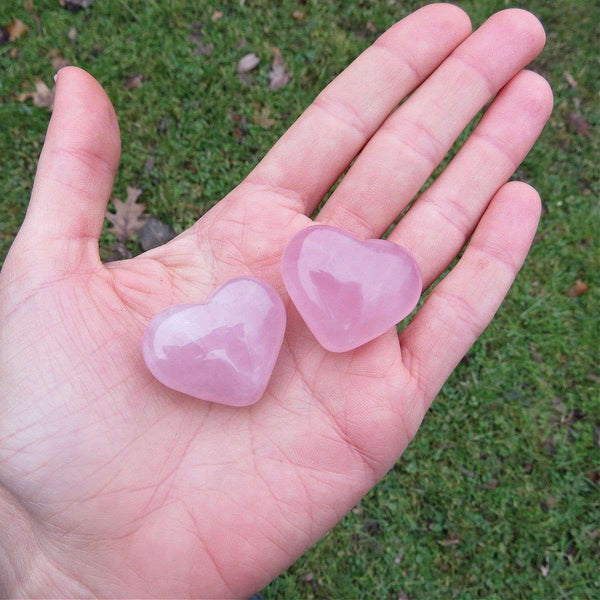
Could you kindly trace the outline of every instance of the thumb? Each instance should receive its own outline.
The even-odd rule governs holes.
[[[120,139],[118,123],[111,103],[100,84],[86,72],[76,67],[68,67],[60,70],[57,77],[54,109],[39,162],[30,202],[23,225],[7,258],[7,268],[16,263],[36,279],[43,280],[54,275],[100,265],[98,241],[120,156]]]

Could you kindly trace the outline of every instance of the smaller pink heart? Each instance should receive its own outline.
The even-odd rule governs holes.
[[[361,241],[339,229],[327,226],[315,226],[304,229],[294,236],[287,246],[282,259],[282,276],[287,291],[306,324],[322,346],[331,352],[345,352],[356,348],[380,336],[411,313],[418,301],[422,290],[422,278],[418,265],[412,256],[399,245],[380,239]]]
[[[142,343],[143,356],[148,368],[155,378],[168,387],[200,399],[233,406],[246,406],[254,403],[262,397],[270,378],[282,344],[286,323],[285,307],[280,297],[270,285],[253,278],[236,278],[227,282],[217,289],[210,300],[204,304],[182,304],[168,307],[153,318],[145,332]]]

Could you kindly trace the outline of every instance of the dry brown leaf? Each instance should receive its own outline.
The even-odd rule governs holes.
[[[574,78],[568,71],[563,74],[570,87],[575,88],[579,87],[577,82]]]
[[[111,231],[120,241],[124,242],[130,239],[131,235],[138,232],[145,224],[148,217],[143,214],[146,205],[142,203],[136,203],[143,190],[138,188],[127,186],[127,198],[124,202],[116,198],[112,200],[115,209],[114,213],[106,211],[106,218],[113,226]]]
[[[449,546],[458,544],[461,542],[460,538],[456,537],[452,538],[440,541],[440,543],[444,546]]]
[[[540,566],[540,570],[543,577],[547,577],[549,573],[549,565],[548,556],[546,556],[544,563]]]
[[[73,42],[75,42],[78,36],[78,32],[76,28],[75,27],[71,27],[73,28],[70,28],[67,34],[67,37]]]
[[[190,36],[188,37],[189,41],[196,45],[196,49],[194,50],[194,54],[199,55],[210,55],[214,48],[212,44],[205,44],[203,40],[204,40],[204,36],[203,27],[201,22],[194,22],[189,26],[192,32]]]
[[[59,0],[60,6],[68,10],[72,11],[76,11],[82,9],[87,8],[91,6],[94,0]]]
[[[578,279],[567,291],[566,294],[571,297],[579,297],[588,290],[588,285],[583,281]]]
[[[241,115],[237,113],[232,113],[231,115],[233,122],[237,125],[232,132],[235,139],[241,142],[245,139],[248,129],[248,125],[246,117]]]
[[[242,57],[237,64],[236,69],[238,73],[247,73],[253,70],[260,62],[260,58],[253,53],[249,53]]]
[[[24,5],[25,10],[30,14],[36,22],[40,23],[40,18],[36,11],[35,6],[33,0],[25,0]]]
[[[270,129],[274,125],[276,121],[269,117],[271,109],[269,106],[265,106],[260,109],[255,110],[254,115],[253,122],[258,125],[264,129]]]
[[[175,237],[176,233],[170,225],[164,223],[157,218],[152,216],[149,216],[137,233],[142,247],[145,251],[158,247],[166,243]]]
[[[217,10],[218,11],[214,11],[211,18],[214,21],[216,21],[222,18],[223,17],[223,13],[222,12]]]
[[[35,91],[31,92],[22,92],[17,98],[18,102],[23,102],[29,99],[32,99],[35,106],[40,107],[46,107],[50,111],[52,111],[54,99],[54,89],[49,89],[43,81],[39,79],[34,80],[35,87]]]
[[[271,70],[269,74],[269,81],[271,90],[276,90],[286,85],[290,79],[290,75],[280,50],[275,46],[272,51],[274,55]]]
[[[64,67],[68,66],[70,64],[68,60],[63,57],[58,49],[54,49],[49,52],[49,58],[50,56],[52,66],[55,71],[57,71]]]
[[[582,115],[576,112],[570,112],[567,117],[569,123],[575,131],[579,134],[587,137],[591,139],[593,137],[590,131],[592,127]]]
[[[292,14],[293,18],[298,21],[302,21],[304,18],[304,14],[303,12],[299,10],[295,10]]]
[[[376,30],[376,26],[373,23],[369,21],[366,25],[366,29],[370,32],[375,33],[377,29]]]
[[[125,81],[125,87],[130,90],[137,89],[141,87],[144,79],[144,75],[139,73],[131,76]]]
[[[18,19],[16,19],[11,23],[3,27],[5,33],[4,37],[8,36],[7,37],[6,41],[11,42],[15,41],[27,32],[29,28],[27,25]]]

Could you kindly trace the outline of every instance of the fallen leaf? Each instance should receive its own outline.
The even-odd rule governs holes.
[[[58,49],[54,49],[50,51],[48,56],[50,57],[52,66],[55,71],[57,71],[64,67],[68,66],[70,64],[68,60],[63,57]]]
[[[239,73],[238,76],[239,80],[244,84],[248,86],[250,86],[254,85],[254,76],[250,73]]]
[[[498,479],[494,478],[493,479],[488,482],[489,483],[484,484],[484,487],[489,490],[491,490],[495,489],[498,485],[499,482]]]
[[[477,475],[472,471],[468,470],[465,468],[461,466],[460,469],[461,472],[467,476],[471,478],[473,478]]]
[[[304,18],[304,14],[303,12],[299,10],[295,10],[292,14],[293,18],[298,21],[302,21]]]
[[[71,11],[76,11],[82,9],[87,8],[91,6],[94,0],[59,0],[59,4],[64,8]]]
[[[248,131],[248,125],[246,117],[234,112],[231,115],[232,119],[238,126],[232,132],[234,137],[239,141],[243,141]]]
[[[223,14],[222,12],[217,10],[213,12],[211,19],[214,21],[220,20],[223,16]]]
[[[253,53],[249,53],[240,59],[237,65],[236,69],[238,73],[247,73],[253,70],[260,62],[260,58]]]
[[[254,114],[253,122],[258,125],[264,129],[270,129],[274,125],[276,121],[269,117],[270,112],[271,108],[269,106],[265,106],[259,110],[257,109]]]
[[[188,38],[196,47],[194,50],[194,54],[199,55],[207,55],[211,53],[214,49],[212,44],[208,44],[204,43],[204,34],[203,27],[202,23],[198,22],[193,22],[190,27],[192,32]]]
[[[31,13],[35,13],[35,8],[33,0],[25,0],[24,5],[25,10],[31,14]]]
[[[570,112],[567,117],[569,123],[574,130],[580,135],[582,135],[592,139],[592,135],[590,131],[592,127],[582,115],[576,112]]]
[[[146,173],[151,173],[149,172],[153,169],[154,165],[155,162],[153,157],[151,157],[146,160],[144,169]]]
[[[112,200],[115,209],[114,213],[106,211],[106,218],[113,226],[111,231],[120,241],[124,242],[131,238],[131,234],[138,233],[147,221],[147,217],[143,215],[145,208],[145,204],[136,202],[143,191],[138,188],[127,186],[127,198],[124,202],[116,198]]]
[[[365,519],[363,525],[364,529],[369,535],[376,536],[380,534],[382,530],[382,526],[381,526],[380,522],[375,519]]]
[[[27,25],[18,19],[16,19],[11,23],[5,26],[5,28],[8,33],[8,41],[11,42],[15,41],[27,32],[29,28]]]
[[[537,351],[537,349],[536,345],[532,342],[530,342],[529,346],[530,354],[532,358],[535,362],[539,364],[544,362],[544,358],[542,354],[541,353]]]
[[[307,582],[312,582],[314,579],[314,574],[311,572],[308,573],[302,576],[302,581]]]
[[[366,25],[367,30],[373,33],[377,32],[376,31],[376,27],[373,23],[369,21]]]
[[[68,31],[67,36],[72,42],[75,42],[78,36],[78,32],[76,28],[74,27],[73,27]]]
[[[9,54],[10,58],[12,58],[14,59],[18,57],[19,53],[19,48],[15,46],[10,49]]]
[[[160,119],[160,120],[157,125],[157,133],[160,135],[164,135],[168,130],[168,117],[164,116]]]
[[[146,251],[162,245],[166,243],[175,237],[176,233],[170,225],[164,223],[157,218],[152,216],[151,215],[137,232],[142,248]]]
[[[558,500],[554,497],[549,497],[546,499],[546,503],[549,508],[555,508],[558,502]]]
[[[126,89],[132,90],[133,89],[137,89],[141,87],[144,79],[144,75],[139,73],[133,75],[126,79],[125,84]]]
[[[556,452],[556,445],[552,437],[545,439],[543,445],[544,452],[545,452],[547,456],[554,456]]]
[[[271,70],[269,75],[270,90],[276,90],[286,85],[290,79],[290,75],[280,50],[276,46],[273,49],[273,60]]]
[[[578,297],[585,293],[588,289],[588,285],[583,281],[578,279],[567,291],[566,294],[571,297]]]
[[[398,593],[397,600],[410,600],[410,597],[400,590]]]
[[[569,72],[565,72],[563,75],[568,83],[572,88],[576,88],[578,87],[578,83],[577,82]]]
[[[33,99],[33,104],[38,107],[46,107],[50,111],[52,111],[54,99],[54,89],[49,89],[43,81],[39,79],[34,80],[35,91],[21,93],[17,98],[18,102],[23,102],[29,99]]]
[[[459,544],[461,541],[461,539],[457,537],[453,537],[455,538],[451,538],[444,540],[440,541],[440,544],[444,546],[449,546]]]
[[[541,564],[540,570],[543,577],[547,577],[549,573],[549,565],[548,556],[546,556],[544,563]]]

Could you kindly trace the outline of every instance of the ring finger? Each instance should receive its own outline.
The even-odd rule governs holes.
[[[453,52],[442,64],[384,123],[365,147],[350,170],[326,204],[316,220],[340,227],[360,237],[378,237],[384,232],[420,189],[435,168],[439,164],[458,136],[476,114],[505,84],[540,52],[544,44],[545,36],[541,23],[530,13],[516,8],[495,14]]]

